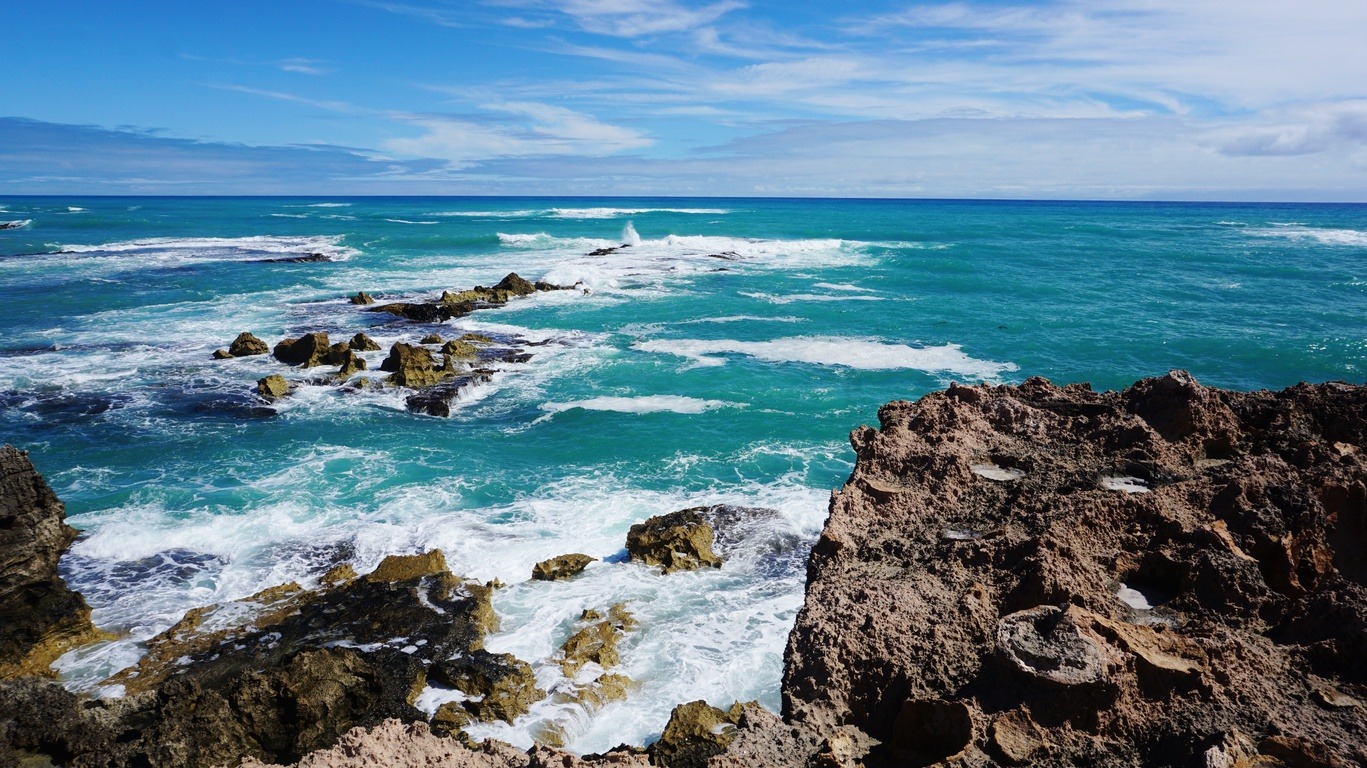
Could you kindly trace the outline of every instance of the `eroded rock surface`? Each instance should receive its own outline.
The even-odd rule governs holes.
[[[26,675],[56,677],[48,665],[66,651],[102,637],[90,621],[91,610],[81,595],[69,589],[58,573],[58,560],[78,533],[65,523],[65,508],[30,461],[27,453],[6,445],[0,448],[0,679]]]
[[[641,523],[633,525],[629,530],[626,545],[631,560],[661,567],[664,573],[708,567],[720,567],[723,561],[713,551],[714,534],[712,526],[704,519],[701,508],[693,508],[652,517]]]
[[[1174,372],[1114,394],[1032,379],[1017,387],[958,387],[880,409],[880,429],[858,429],[851,438],[859,460],[849,483],[833,496],[830,517],[809,561],[807,599],[788,644],[784,685],[785,719],[821,733],[849,723],[881,743],[863,757],[867,765],[1350,765],[1367,763],[1367,709],[1324,703],[1367,691],[1367,590],[1362,554],[1367,551],[1367,464],[1361,450],[1367,425],[1367,388],[1332,384],[1241,394],[1205,388],[1183,372]]]
[[[552,581],[570,579],[582,572],[595,558],[579,553],[573,553],[554,557],[538,563],[533,567],[532,580]]]

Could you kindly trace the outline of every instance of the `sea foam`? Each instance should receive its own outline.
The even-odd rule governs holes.
[[[631,397],[600,397],[568,402],[550,402],[542,404],[541,409],[551,413],[557,413],[575,409],[594,411],[609,411],[638,414],[668,412],[683,414],[696,414],[715,409],[729,407],[744,407],[745,404],[732,402],[671,395],[652,395]]]
[[[697,366],[721,366],[726,361],[717,355],[737,354],[777,363],[791,362],[867,370],[911,369],[934,373],[944,373],[978,379],[993,379],[1007,372],[1019,370],[1014,363],[1002,363],[977,359],[965,354],[958,344],[921,347],[842,337],[792,337],[768,341],[675,339],[638,342],[632,347],[641,351],[674,355],[691,359]]]

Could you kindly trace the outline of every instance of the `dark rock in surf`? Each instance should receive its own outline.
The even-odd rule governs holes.
[[[443,339],[439,334],[433,333],[423,337],[419,343],[426,345],[440,345],[443,343]]]
[[[217,360],[230,359],[234,357],[227,349],[217,349],[212,354],[212,358]]]
[[[249,332],[242,332],[233,340],[227,351],[234,357],[241,357],[268,354],[269,350],[267,343]]]
[[[316,252],[297,256],[263,259],[259,261],[262,263],[310,263],[329,262],[333,260],[326,254]]]
[[[625,544],[631,561],[660,566],[665,574],[681,570],[692,570],[705,567],[721,567],[723,561],[713,551],[714,532],[711,525],[693,508],[653,517],[631,527]]]
[[[265,400],[272,401],[284,397],[289,394],[291,387],[288,380],[276,373],[258,380],[256,388],[257,394]]]
[[[354,305],[369,305],[374,303],[374,299],[370,295],[363,291],[362,291],[349,298],[350,303]]]
[[[357,373],[366,369],[367,365],[366,361],[353,351],[348,349],[339,364],[340,366],[337,375],[342,378],[349,378]]]
[[[397,342],[391,347],[389,355],[381,364],[380,370],[391,372],[389,381],[395,385],[413,388],[429,387],[453,375],[452,371],[437,367],[431,351],[423,347]]]
[[[446,372],[448,377],[433,385],[425,387],[418,392],[406,398],[406,409],[412,412],[441,417],[449,417],[452,412],[452,407],[464,392],[473,387],[490,382],[492,378],[492,370],[476,369],[463,373]]]
[[[353,350],[364,352],[367,351],[379,351],[383,348],[364,332],[357,332],[349,342],[349,347]]]
[[[272,354],[276,359],[288,364],[306,367],[312,367],[327,364],[329,360],[330,347],[327,333],[323,332],[308,333],[299,338],[287,338],[276,344]]]

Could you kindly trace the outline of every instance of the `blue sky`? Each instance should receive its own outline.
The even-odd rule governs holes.
[[[1035,2],[761,2],[757,0],[300,0],[223,3],[43,1],[6,9],[5,86],[0,92],[0,193],[218,194],[616,194],[1188,199],[1367,200],[1367,4],[1357,0],[1046,0]]]

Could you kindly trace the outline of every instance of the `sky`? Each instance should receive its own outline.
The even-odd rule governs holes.
[[[1360,0],[1119,0],[787,2],[745,0],[288,0],[187,3],[47,0],[9,5],[0,57],[0,194],[637,195],[1367,201],[1367,3]]]

